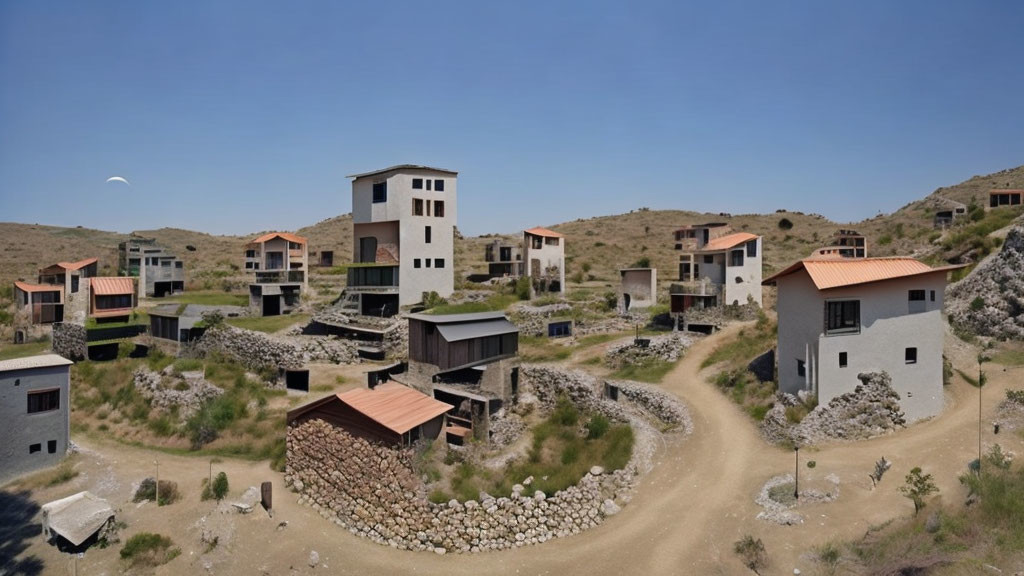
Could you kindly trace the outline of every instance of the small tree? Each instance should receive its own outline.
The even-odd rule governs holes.
[[[899,490],[903,495],[913,501],[915,509],[915,516],[925,505],[924,499],[930,495],[940,491],[933,481],[932,474],[925,474],[920,467],[914,467],[905,478],[905,485],[900,487]]]
[[[739,555],[745,566],[757,574],[768,565],[768,561],[767,554],[763,543],[761,539],[755,539],[750,535],[746,535],[740,540],[734,543],[734,552]]]
[[[213,495],[216,500],[220,501],[227,495],[229,488],[228,479],[226,473],[222,471],[214,478],[212,489]]]

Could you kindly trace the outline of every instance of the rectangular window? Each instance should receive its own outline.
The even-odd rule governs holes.
[[[421,259],[417,258],[413,260],[413,265],[415,269],[421,268]]]
[[[860,327],[859,300],[849,300],[847,301],[832,301],[826,302],[826,334],[860,333]]]
[[[445,261],[443,258],[439,258],[434,260],[434,267],[437,268],[444,268],[445,266]]]
[[[382,203],[387,201],[387,182],[386,181],[382,182],[373,184],[373,194],[372,203]]]
[[[428,179],[426,181],[426,188],[428,191],[431,190],[431,186],[432,180]]]
[[[909,347],[905,349],[905,364],[917,364],[917,347]]]
[[[751,258],[757,257],[757,241],[753,240],[746,244],[746,255]]]
[[[925,290],[910,290],[908,294],[908,301],[925,301]]]
[[[165,260],[161,261],[161,266],[164,267],[170,267],[171,265],[171,261],[169,260]]]
[[[52,454],[56,453],[57,445],[57,444],[56,440],[49,440],[47,443],[47,450],[49,454]]]
[[[36,453],[41,451],[41,446],[40,442],[35,444],[31,444],[29,448],[29,453],[31,454]]]
[[[444,209],[444,201],[434,201],[434,217],[444,217],[445,214]]]
[[[426,268],[430,268],[431,266],[431,259],[429,258],[425,258],[427,259],[424,259]]]
[[[132,308],[132,295],[127,294],[125,295],[99,295],[95,297],[95,308],[99,310],[106,310],[128,308]]]
[[[931,290],[930,293],[930,300],[931,302],[935,302],[936,298],[936,292],[935,290]]]
[[[423,179],[421,178],[413,178],[412,181],[412,188],[415,189],[423,189]]]
[[[806,366],[804,361],[797,359],[797,375],[800,377],[806,377]]]
[[[30,392],[27,396],[27,413],[34,413],[58,410],[60,402],[60,390],[57,389],[38,392]]]
[[[431,227],[432,226],[425,226],[424,231],[424,238],[425,243],[431,243],[432,232]]]
[[[735,250],[730,253],[730,266],[743,266],[744,256],[744,252],[741,250]]]
[[[839,367],[844,368],[848,366],[848,356],[847,352],[839,352]]]
[[[175,268],[179,269],[183,269],[183,262],[180,261],[176,261],[175,264]]]
[[[545,244],[548,245],[552,246],[556,246],[560,243],[558,238],[550,237],[546,237],[545,240]]]
[[[413,199],[413,216],[423,216],[424,210],[423,199]]]
[[[246,250],[245,253],[245,257],[248,258],[255,258],[256,256],[256,251],[254,250]]]
[[[289,242],[289,249],[292,250],[300,250],[303,246],[299,243],[295,242]]]
[[[712,255],[705,255],[703,258],[703,262],[707,264],[710,264],[714,262],[714,256]]]
[[[440,179],[436,179],[438,180],[435,180],[435,191],[443,191],[445,190],[444,185],[444,180]]]
[[[539,236],[531,236],[531,247],[534,249],[541,249],[543,246],[543,238]]]

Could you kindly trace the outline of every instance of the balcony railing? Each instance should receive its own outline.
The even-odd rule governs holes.
[[[349,268],[347,274],[348,287],[382,288],[399,287],[399,266],[395,265],[387,265],[385,266],[362,266]]]
[[[256,283],[261,284],[304,283],[304,271],[256,271]]]
[[[696,295],[721,296],[723,286],[720,284],[715,284],[708,281],[696,281],[694,282],[682,282],[670,284],[669,294],[687,294]]]

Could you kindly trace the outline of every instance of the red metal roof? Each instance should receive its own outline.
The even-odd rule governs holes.
[[[719,237],[712,239],[699,250],[702,252],[706,252],[726,250],[758,238],[758,236],[750,233],[740,232]]]
[[[98,258],[93,257],[75,262],[58,262],[57,265],[67,270],[77,270],[94,263],[98,262]]]
[[[49,285],[41,285],[25,283],[26,282],[15,281],[14,283],[16,287],[24,292],[29,293],[59,291],[63,290],[63,286]]]
[[[260,244],[278,237],[280,237],[288,241],[303,244],[307,244],[307,239],[297,235],[285,232],[271,232],[258,237],[251,241],[250,244]]]
[[[537,227],[526,230],[525,229],[525,233],[537,236],[559,238],[563,238],[565,235],[540,227]]]
[[[924,263],[912,258],[895,258],[842,259],[814,258],[801,260],[778,273],[764,280],[762,284],[767,285],[775,284],[778,278],[792,274],[805,269],[819,291],[824,290],[934,273],[943,273],[964,266],[948,266],[933,268]]]
[[[412,388],[393,382],[387,382],[373,389],[363,388],[355,389],[336,395],[339,400],[396,433],[402,434],[451,410],[454,406],[434,399]]]
[[[91,289],[94,295],[111,295],[134,294],[134,284],[132,278],[128,277],[95,277],[91,279]]]

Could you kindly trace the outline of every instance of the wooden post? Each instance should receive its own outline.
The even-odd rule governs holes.
[[[272,515],[272,482],[267,481],[261,483],[261,499],[263,507]]]
[[[157,507],[161,506],[160,505],[159,498],[159,461],[157,460],[155,461],[156,467],[156,480],[155,484],[156,502]]]

